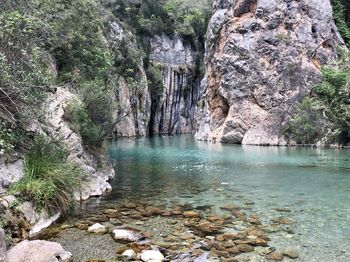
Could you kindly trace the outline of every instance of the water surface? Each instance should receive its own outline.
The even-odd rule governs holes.
[[[120,140],[112,144],[110,150],[113,162],[116,168],[117,177],[113,182],[113,192],[101,200],[102,204],[123,199],[151,199],[155,204],[189,203],[195,206],[212,205],[220,212],[219,207],[224,204],[235,203],[243,205],[248,204],[247,212],[258,214],[265,224],[270,224],[271,220],[283,215],[296,222],[288,226],[290,233],[280,232],[272,235],[272,245],[279,249],[288,246],[300,248],[300,261],[350,261],[350,150],[300,148],[243,146],[195,141],[193,136],[185,136],[170,136],[138,139],[134,140]],[[282,213],[274,209],[283,207],[290,209],[291,213]]]

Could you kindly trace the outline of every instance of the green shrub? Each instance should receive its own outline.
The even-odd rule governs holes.
[[[345,0],[334,0],[332,1],[333,9],[333,16],[338,29],[343,38],[347,44],[349,49],[350,47],[350,30],[349,25],[347,22],[347,13],[350,9],[350,7],[349,3]]]
[[[340,53],[338,61],[326,67],[322,68],[323,81],[314,87],[310,96],[303,100],[296,113],[289,122],[286,129],[287,135],[299,142],[306,143],[314,143],[321,140],[325,143],[338,143],[342,145],[347,145],[350,141],[350,58],[348,53]]]
[[[35,138],[29,150],[25,156],[25,173],[23,178],[12,186],[11,191],[14,192],[19,193],[22,198],[26,200],[33,200],[35,203],[38,210],[43,208],[51,212],[59,211],[64,214],[68,212],[74,203],[74,191],[79,188],[83,175],[81,170],[66,162],[67,153],[63,148],[58,141],[49,141],[42,137]]]
[[[0,120],[0,156],[10,152],[14,149],[16,141],[16,137],[13,130],[9,125]]]
[[[322,105],[318,103],[314,100],[310,98],[306,97],[298,106],[296,114],[290,119],[287,125],[284,129],[284,132],[287,138],[293,140],[299,144],[313,144],[320,140],[324,137],[327,126],[323,118],[323,110]]]
[[[85,104],[76,103],[72,102],[66,106],[64,115],[64,119],[69,122],[72,129],[76,132],[80,134],[82,138],[84,143],[88,148],[92,149],[100,147],[102,142],[101,140],[102,132],[101,126],[94,123],[89,116],[85,106]]]

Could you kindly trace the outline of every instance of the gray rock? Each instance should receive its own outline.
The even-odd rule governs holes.
[[[159,63],[170,65],[190,65],[190,66],[194,64],[194,53],[190,45],[186,45],[183,41],[179,36],[175,35],[172,39],[165,35],[156,36],[151,39],[151,49],[150,60]]]
[[[13,161],[8,162],[6,158],[2,157],[0,157],[0,193],[4,193],[9,186],[14,183],[18,181],[23,177],[24,173],[24,167],[23,160],[19,159],[17,159]]]
[[[63,262],[67,262],[72,260],[72,253],[65,251],[61,245],[57,243],[53,242],[37,240],[31,241],[26,240],[21,242],[7,252],[7,258],[8,262],[53,262],[57,261]]]
[[[299,250],[297,248],[293,247],[288,247],[284,249],[284,251],[283,249],[281,253],[286,256],[290,258],[295,259],[299,257]]]
[[[205,63],[206,63],[206,76],[202,82],[201,93],[205,94],[204,104],[198,111],[197,139],[230,143],[278,145],[284,145],[288,143],[284,137],[282,130],[291,114],[296,110],[296,104],[303,99],[320,80],[320,67],[336,57],[336,47],[343,44],[332,19],[332,10],[330,0],[322,1],[291,1],[288,5],[286,1],[270,0],[258,0],[256,8],[247,0],[238,1],[216,0],[213,5],[214,11],[207,32]]]
[[[6,247],[5,236],[5,232],[1,227],[0,229],[0,262],[5,262],[6,254]]]

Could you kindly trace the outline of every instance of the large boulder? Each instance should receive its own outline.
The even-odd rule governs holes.
[[[26,240],[21,242],[7,252],[7,261],[10,262],[59,262],[67,262],[72,260],[72,253],[65,251],[61,245],[57,243],[53,242],[37,240],[31,241]]]
[[[295,110],[296,106],[310,91],[320,79],[320,67],[336,57],[336,47],[344,44],[332,19],[332,9],[330,0],[319,1],[315,0],[286,1],[270,0],[242,0],[238,1],[222,0],[214,0],[214,6],[213,15],[208,27],[206,46],[206,75],[202,83],[202,87],[205,98],[199,114],[199,122],[196,135],[197,139],[233,143],[282,145],[286,144],[282,131],[290,116]]]

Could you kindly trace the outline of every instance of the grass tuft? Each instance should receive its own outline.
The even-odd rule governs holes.
[[[43,137],[39,137],[34,140],[30,149],[25,157],[25,173],[23,178],[18,182],[12,186],[11,191],[14,192],[19,193],[24,200],[33,200],[39,210],[43,208],[50,212],[55,212],[59,211],[63,214],[67,214],[74,205],[74,191],[79,188],[80,185],[83,178],[83,172],[78,168],[66,162],[67,153],[59,143],[58,141],[52,140],[49,141]]]

